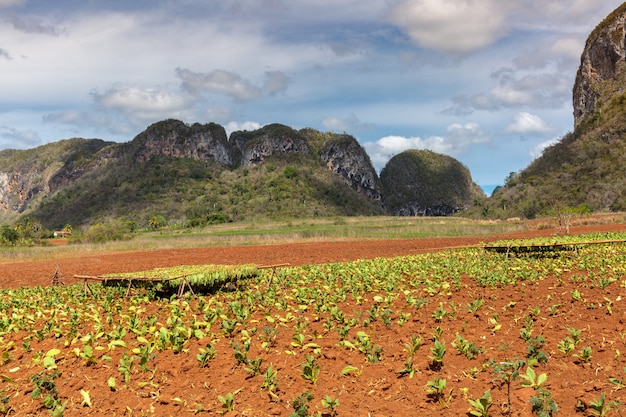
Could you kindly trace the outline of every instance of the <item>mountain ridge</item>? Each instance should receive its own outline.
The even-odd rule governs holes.
[[[0,151],[0,219],[30,216],[40,220],[48,227],[60,227],[64,224],[88,224],[102,220],[109,216],[132,220],[145,225],[151,217],[162,216],[173,222],[190,222],[198,224],[217,218],[236,221],[244,218],[267,217],[273,218],[348,215],[375,215],[386,214],[382,184],[364,148],[351,135],[320,132],[309,128],[296,130],[282,124],[270,124],[256,130],[233,132],[228,138],[223,127],[217,124],[187,124],[175,119],[168,119],[150,125],[129,142],[115,143],[92,139],[71,139],[24,151]],[[413,182],[416,178],[396,178],[396,182]]]

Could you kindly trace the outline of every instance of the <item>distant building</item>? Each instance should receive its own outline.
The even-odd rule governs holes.
[[[54,231],[54,237],[68,237],[72,235],[72,232],[68,231]]]

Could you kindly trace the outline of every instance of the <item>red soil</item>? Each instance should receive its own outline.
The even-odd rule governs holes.
[[[494,403],[489,416],[531,416],[529,399],[534,390],[521,387],[519,380],[512,384],[510,406],[507,402],[506,387],[494,378],[493,370],[480,368],[490,358],[500,361],[524,356],[525,345],[518,335],[527,312],[537,307],[542,311],[541,319],[535,323],[534,335],[542,335],[549,342],[544,349],[550,357],[549,365],[539,365],[537,373],[548,373],[547,387],[559,406],[559,415],[588,415],[589,411],[576,411],[604,392],[612,399],[618,398],[620,393],[612,393],[608,377],[626,379],[616,353],[617,346],[626,352],[626,345],[622,337],[625,310],[616,301],[612,315],[605,315],[603,309],[589,310],[571,302],[570,292],[576,285],[566,280],[557,289],[554,280],[547,279],[527,287],[523,285],[501,289],[484,289],[465,279],[466,291],[433,299],[421,318],[416,311],[404,326],[385,326],[378,320],[367,330],[383,348],[384,361],[371,364],[365,362],[362,353],[338,346],[337,331],[326,333],[323,338],[310,340],[322,346],[322,371],[316,385],[299,378],[303,354],[291,355],[284,353],[291,348],[293,324],[275,336],[274,347],[267,351],[259,348],[260,329],[249,357],[263,357],[263,371],[271,361],[280,376],[279,399],[273,402],[260,387],[261,377],[252,377],[235,363],[228,341],[224,336],[215,345],[218,355],[207,368],[199,368],[194,354],[211,340],[194,341],[186,354],[160,353],[149,366],[154,369],[154,387],[119,389],[113,394],[106,385],[107,377],[116,373],[120,355],[117,349],[107,353],[113,357],[112,365],[86,367],[78,357],[67,355],[58,363],[64,375],[57,381],[61,397],[69,401],[65,416],[190,415],[200,411],[198,404],[203,404],[205,414],[213,415],[221,411],[217,396],[243,388],[235,397],[236,409],[227,416],[289,416],[294,411],[290,403],[299,394],[309,390],[314,394],[308,415],[329,413],[320,404],[326,395],[339,399],[338,416],[468,416],[469,398],[476,399],[487,389],[491,389]],[[69,284],[75,274],[97,275],[187,264],[314,264],[422,253],[504,239],[555,235],[559,230],[547,229],[499,236],[379,241],[323,242],[260,246],[220,247],[77,255],[71,258],[32,262],[5,263],[0,265],[0,287],[49,285],[57,264]],[[584,330],[584,344],[593,346],[593,360],[588,364],[578,364],[574,357],[561,355],[555,344],[566,336],[568,327]],[[440,370],[429,368],[430,336],[438,324],[446,336],[448,353]],[[414,378],[398,377],[407,355],[404,346],[410,335],[422,335],[422,347],[413,364],[418,371]],[[32,400],[29,392],[18,392],[9,400],[17,415],[47,415],[39,400]],[[478,359],[470,361],[450,346],[457,331],[486,350]],[[447,379],[449,395],[445,409],[426,395],[425,383],[436,377]],[[587,287],[584,292],[586,299],[599,305],[607,298],[617,300],[622,289],[615,284],[607,291]],[[430,315],[440,301],[447,307],[452,300],[458,308],[458,318],[435,324]],[[574,227],[571,234],[626,230],[622,224]],[[478,298],[486,299],[491,310],[472,315],[464,309],[466,304]],[[0,366],[0,374],[8,375],[9,369],[21,365],[26,368],[32,359],[19,357]],[[306,317],[308,335],[325,333],[322,323]],[[490,334],[488,319],[499,312],[502,329]],[[53,340],[33,341],[32,352],[57,346]],[[93,407],[81,405],[80,389],[90,391]],[[341,370],[349,364],[359,367],[358,375],[341,376]],[[28,386],[28,373],[25,369],[10,376]],[[558,315],[547,315],[548,307],[561,304]],[[402,299],[389,306],[392,311],[403,311]],[[266,319],[259,312],[259,330]],[[474,376],[467,372],[476,366],[478,373]],[[365,311],[373,301],[358,307]],[[347,312],[352,307],[343,304],[342,309]],[[167,314],[149,310],[149,314]]]

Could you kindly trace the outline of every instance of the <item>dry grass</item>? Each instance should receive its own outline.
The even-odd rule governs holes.
[[[73,253],[108,253],[116,251],[132,251],[217,246],[262,245],[301,242],[373,239],[394,239],[498,234],[507,232],[525,230],[527,226],[524,222],[479,221],[456,217],[440,218],[379,216],[381,217],[343,217],[304,219],[281,222],[244,222],[216,225],[200,229],[173,228],[159,231],[138,233],[133,239],[125,241],[113,241],[101,244],[49,244],[25,248],[5,248],[0,255],[0,263],[52,259],[72,256]]]

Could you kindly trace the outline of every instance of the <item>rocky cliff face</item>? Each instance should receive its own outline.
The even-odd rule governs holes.
[[[141,145],[135,155],[135,162],[142,163],[154,156],[184,158],[207,161],[213,161],[223,165],[231,165],[233,161],[229,145],[224,128],[219,125],[211,123],[206,125],[196,124],[189,126],[178,120],[166,120],[152,125],[135,139]]]
[[[321,152],[321,157],[326,164],[327,169],[335,173],[345,182],[358,192],[367,196],[370,200],[374,200],[382,202],[382,195],[380,189],[380,182],[368,156],[364,150],[353,137],[343,136],[340,140],[332,142]]]
[[[483,208],[483,212],[500,218],[519,217],[533,218],[569,207],[583,208],[592,211],[622,211],[626,209],[626,173],[623,162],[626,157],[626,4],[624,3],[603,20],[588,36],[573,90],[573,104],[575,120],[574,130],[555,144],[545,149],[540,157],[531,162],[529,166],[507,180],[506,184],[494,194]]]
[[[72,185],[87,173],[91,173],[90,177],[105,175],[107,169],[124,170],[129,164],[140,165],[148,162],[153,158],[183,158],[213,163],[230,168],[254,166],[274,157],[297,161],[294,157],[309,158],[333,173],[357,192],[381,206],[382,198],[377,175],[366,154],[354,138],[343,135],[341,140],[330,140],[322,152],[312,151],[309,136],[284,125],[272,124],[251,132],[233,132],[229,141],[223,127],[214,123],[189,125],[177,120],[166,120],[151,125],[130,142],[121,144],[94,140],[78,139],[58,142],[28,151],[9,150],[0,152],[0,212],[0,219],[8,213],[20,213],[37,205],[40,199],[66,186]]]
[[[45,145],[34,150],[19,151],[15,150],[7,150],[0,152],[0,209],[12,213],[20,213],[27,209],[31,203],[38,201],[59,187],[77,179],[87,172],[95,154],[112,143],[99,140],[70,139],[51,144]]]
[[[573,100],[575,124],[577,126],[595,111],[600,97],[614,94],[626,90],[626,67],[625,63],[626,51],[626,2],[596,27],[587,40],[585,48],[581,56],[581,64],[577,73],[576,80],[573,90]]]
[[[309,146],[305,138],[298,132],[289,127],[278,124],[271,124],[257,130],[249,132],[240,131],[231,133],[230,144],[235,148],[234,152],[238,155],[238,165],[245,166],[253,166],[275,155],[286,154],[304,154],[309,152]]]

